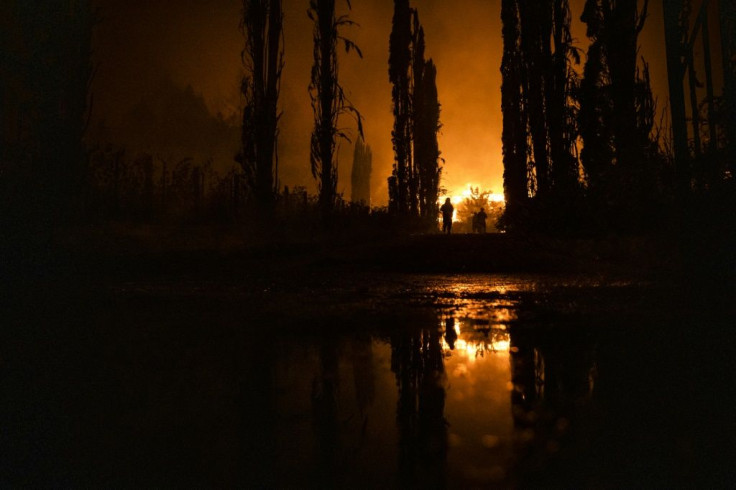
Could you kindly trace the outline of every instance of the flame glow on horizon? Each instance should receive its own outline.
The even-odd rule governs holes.
[[[447,356],[454,352],[459,355],[466,361],[470,363],[474,363],[478,357],[483,357],[486,353],[490,353],[504,356],[508,356],[510,351],[510,338],[508,333],[503,326],[494,328],[490,336],[485,339],[476,337],[476,333],[473,328],[466,325],[460,320],[452,326],[457,338],[451,348],[444,336],[441,341],[443,351]],[[443,322],[444,328],[447,328],[447,324]]]
[[[451,202],[455,208],[453,212],[453,222],[458,222],[459,220],[457,213],[457,206],[464,202],[467,199],[472,198],[472,189],[476,189],[484,190],[484,187],[476,184],[468,183],[461,192],[454,191],[448,192],[446,196],[442,196],[438,201],[438,205],[440,205],[449,197]],[[488,197],[487,202],[489,206],[499,203],[505,203],[505,197],[503,193],[491,193]]]

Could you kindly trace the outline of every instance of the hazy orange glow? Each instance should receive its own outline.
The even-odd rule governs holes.
[[[94,82],[95,108],[93,125],[103,121],[118,138],[124,138],[123,117],[159,79],[169,78],[182,87],[190,86],[203,95],[210,112],[237,116],[241,102],[238,89],[243,70],[240,59],[244,41],[239,29],[241,0],[214,0],[210,2],[179,2],[174,10],[166,1],[129,2],[98,0],[102,21],[98,24],[94,49],[100,67]],[[461,196],[468,182],[495,193],[499,201],[503,186],[500,96],[501,29],[499,0],[418,0],[412,3],[417,7],[426,34],[427,56],[433,58],[438,68],[438,90],[442,108],[439,140],[444,166],[441,183],[453,200]],[[349,98],[364,116],[366,141],[373,149],[372,202],[377,205],[387,204],[387,180],[393,165],[391,91],[388,79],[388,46],[393,6],[392,2],[353,2],[351,18],[361,25],[343,31],[361,47],[364,59],[340,50],[340,77]],[[309,168],[309,139],[313,124],[307,89],[312,61],[312,27],[303,0],[284,0],[285,63],[281,91],[280,178],[282,185],[304,185],[313,192],[317,190]],[[660,109],[666,106],[666,64],[662,52],[663,38],[661,8],[653,3],[642,38],[642,54],[650,63],[652,80]],[[352,144],[341,143],[338,191],[349,197]],[[585,26],[579,22],[584,0],[571,0],[573,34],[580,49],[586,50]],[[218,169],[233,165],[232,159],[223,157],[214,163]],[[356,125],[347,117],[340,124],[349,129]],[[339,9],[346,10],[345,2],[338,2]]]
[[[457,193],[449,193],[445,196],[441,196],[437,204],[441,205],[448,196],[455,208],[453,212],[453,222],[458,222],[459,218],[457,212],[457,207],[464,201],[472,197],[472,193],[471,189],[479,188],[481,191],[486,190],[481,186],[470,183],[465,185],[464,190]],[[505,198],[503,193],[491,193],[488,197],[487,202],[489,207],[494,203],[505,203]]]
[[[510,337],[504,326],[496,326],[491,328],[490,331],[476,331],[472,325],[462,319],[455,319],[454,331],[457,338],[451,347],[444,337],[442,340],[442,351],[447,355],[451,355],[455,354],[461,356],[463,360],[471,363],[475,362],[477,358],[489,353],[507,356],[510,350]],[[447,328],[447,323],[445,322],[445,328]]]

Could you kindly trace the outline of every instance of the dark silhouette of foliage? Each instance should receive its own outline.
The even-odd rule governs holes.
[[[351,179],[351,201],[354,203],[361,203],[370,207],[370,181],[372,170],[372,152],[370,146],[366,145],[362,137],[356,138],[353,157],[353,163]]]
[[[278,108],[281,75],[284,64],[283,59],[283,13],[281,0],[243,0],[243,16],[241,25],[245,36],[245,48],[242,55],[246,70],[241,89],[245,100],[243,114],[242,151],[238,159],[242,166],[248,187],[255,201],[261,206],[268,208],[272,206],[278,189],[278,160],[277,149],[279,113]]]
[[[437,329],[429,329],[425,331],[416,331],[394,335],[391,340],[391,369],[395,376],[398,395],[396,414],[398,429],[398,463],[401,486],[406,488],[423,487],[442,481],[443,475],[443,462],[448,449],[447,434],[447,422],[444,415],[446,393],[441,381],[444,375],[444,359],[440,344],[441,334]]]
[[[338,67],[337,48],[338,42],[342,42],[347,52],[354,50],[362,58],[361,50],[350,40],[340,35],[338,30],[342,27],[356,25],[347,15],[336,17],[335,0],[310,0],[308,15],[314,23],[314,61],[309,89],[315,121],[315,126],[311,139],[310,161],[312,174],[318,182],[321,209],[326,219],[334,209],[337,197],[338,167],[336,145],[339,138],[349,140],[347,133],[338,126],[340,116],[350,112],[356,119],[359,133],[362,137],[362,122],[360,114],[350,102],[338,80]],[[347,1],[349,9],[351,3]]]
[[[431,59],[425,60],[424,54],[425,50],[424,31],[419,22],[418,12],[414,11],[413,48],[412,70],[413,74],[413,91],[412,95],[413,111],[414,160],[413,165],[414,180],[410,188],[412,195],[412,206],[418,206],[419,215],[428,222],[436,221],[438,211],[439,185],[441,170],[439,164],[440,154],[437,136],[440,127],[440,107],[436,83],[436,67]]]
[[[553,23],[552,38],[554,51],[552,55],[552,75],[549,80],[546,96],[546,105],[549,116],[548,127],[552,168],[552,180],[557,199],[567,200],[573,198],[579,190],[579,172],[576,142],[578,137],[578,114],[576,96],[579,90],[579,78],[573,66],[581,63],[578,51],[573,45],[573,40],[570,30],[571,15],[568,0],[553,0]]]
[[[584,146],[581,152],[581,159],[590,196],[607,202],[615,188],[609,171],[613,161],[613,139],[611,123],[613,109],[609,101],[608,73],[604,49],[604,38],[602,13],[599,4],[595,1],[586,3],[581,20],[587,24],[587,36],[592,40],[588,49],[580,93],[580,133]]]
[[[508,225],[520,222],[529,197],[527,177],[526,118],[522,87],[522,70],[520,48],[520,31],[518,5],[517,0],[503,0],[501,8],[503,44],[501,102],[503,121],[502,137],[504,172],[504,189],[506,205],[506,221]]]
[[[579,192],[579,177],[577,147],[578,134],[576,97],[579,81],[573,65],[581,62],[570,32],[570,8],[567,0],[549,0],[535,3],[516,1],[502,2],[502,11],[504,51],[502,62],[502,107],[504,122],[503,137],[505,194],[507,201],[507,211],[504,222],[505,227],[512,227],[530,219],[553,226],[569,219],[568,215]],[[532,202],[538,212],[532,213]]]
[[[551,74],[551,46],[552,16],[551,1],[541,2],[519,2],[520,34],[520,42],[523,67],[522,74],[522,83],[528,114],[527,122],[531,153],[530,163],[535,177],[534,194],[545,196],[551,188],[550,162],[548,142],[548,114],[545,108],[548,78]]]
[[[399,204],[398,187],[398,179],[396,175],[391,175],[387,180],[388,193],[389,197],[388,210],[390,214],[399,214],[399,209],[398,202]]]
[[[408,0],[395,0],[389,51],[389,80],[392,85],[392,95],[394,119],[394,128],[392,132],[392,139],[395,156],[393,172],[396,185],[396,194],[395,209],[400,214],[409,214],[412,210],[411,186],[413,181],[412,154],[410,74],[412,33],[411,12]]]
[[[417,163],[418,177],[418,193],[420,211],[422,218],[433,223],[436,219],[438,211],[439,188],[442,169],[439,164],[440,154],[437,136],[441,125],[439,120],[440,112],[440,106],[436,84],[436,67],[431,59],[424,62],[421,86],[418,90],[416,99],[422,101],[420,106],[421,110],[416,111],[415,128],[415,159]]]
[[[655,133],[656,104],[651,90],[648,66],[644,61],[637,67],[638,37],[644,26],[648,5],[645,1],[640,12],[636,0],[587,0],[581,20],[587,24],[587,34],[591,41],[580,92],[580,117],[581,135],[584,146],[581,157],[588,187],[588,196],[596,212],[603,217],[604,223],[620,228],[637,228],[651,223],[663,185],[662,178],[665,162],[660,154],[658,137]]]
[[[400,214],[415,217],[421,217],[428,222],[436,220],[441,170],[439,164],[440,156],[437,134],[441,126],[439,119],[440,109],[436,85],[436,68],[432,60],[425,60],[425,46],[424,31],[419,21],[418,11],[410,8],[408,1],[398,1],[394,3],[394,21],[390,40],[389,77],[393,87],[392,92],[394,116],[394,129],[392,134],[395,156],[393,173],[395,185],[395,204],[388,206]]]

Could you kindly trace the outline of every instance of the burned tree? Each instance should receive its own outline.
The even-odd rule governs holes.
[[[361,136],[355,142],[351,180],[351,202],[370,206],[370,181],[372,170],[372,152],[370,146],[366,144]]]
[[[281,0],[243,0],[243,16],[241,25],[245,36],[245,48],[242,54],[246,72],[241,88],[245,101],[243,114],[242,149],[239,159],[245,175],[246,182],[254,200],[259,206],[270,208],[273,204],[278,188],[278,161],[277,148],[279,115],[278,108],[281,75],[284,64],[283,57],[283,13]]]
[[[314,23],[314,47],[313,51],[314,59],[309,90],[315,121],[315,125],[311,138],[310,162],[313,176],[318,182],[320,207],[325,219],[333,211],[337,197],[338,165],[336,147],[338,138],[348,138],[347,134],[337,126],[341,115],[348,112],[354,115],[357,121],[359,134],[362,136],[361,116],[347,98],[338,80],[337,43],[342,42],[348,52],[354,49],[361,58],[361,51],[353,42],[339,34],[339,28],[356,24],[345,15],[336,17],[335,0],[310,0],[308,16]],[[349,9],[351,3],[347,1]]]

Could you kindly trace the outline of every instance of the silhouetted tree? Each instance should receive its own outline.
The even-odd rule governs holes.
[[[397,408],[397,421],[399,436],[399,445],[398,464],[402,487],[413,487],[444,486],[444,469],[446,464],[447,444],[447,422],[444,415],[446,393],[443,381],[445,374],[444,359],[441,346],[441,333],[436,328],[422,331],[415,331],[394,335],[391,340],[391,369],[395,376],[398,393]]]
[[[437,137],[441,125],[439,120],[440,108],[436,83],[436,68],[432,60],[425,60],[425,48],[424,31],[419,21],[418,11],[413,10],[412,49],[412,101],[413,109],[412,113],[413,155],[413,185],[409,186],[412,193],[412,206],[418,206],[420,217],[431,222],[436,221],[438,212],[439,184],[441,169],[439,165],[440,154]]]
[[[546,104],[548,115],[550,151],[551,158],[553,187],[558,200],[571,200],[578,191],[579,185],[578,155],[576,143],[578,136],[578,117],[575,99],[579,88],[579,78],[572,64],[581,63],[577,49],[573,45],[573,40],[570,30],[571,15],[568,0],[553,0],[553,25],[552,38],[554,51],[552,55],[552,75],[549,79],[546,96]]]
[[[418,108],[415,112],[415,145],[414,156],[416,164],[418,179],[418,192],[420,212],[422,218],[432,222],[436,221],[438,213],[439,188],[442,169],[439,164],[440,160],[440,153],[438,141],[438,132],[441,127],[439,119],[440,113],[440,106],[436,84],[436,77],[437,71],[432,59],[423,62],[423,74],[415,95],[415,100],[420,101]]]
[[[398,201],[399,203],[398,192],[398,179],[396,175],[391,175],[387,180],[388,193],[389,197],[388,206],[388,210],[390,214],[396,214],[399,212],[399,208]]]
[[[245,36],[245,48],[242,55],[246,70],[246,75],[242,82],[242,93],[245,99],[245,105],[243,113],[242,152],[239,159],[244,171],[247,185],[255,200],[259,205],[269,209],[273,205],[278,188],[278,162],[277,147],[279,114],[278,103],[281,76],[283,67],[283,13],[281,0],[243,0],[243,16],[241,26]]]
[[[347,134],[338,127],[339,116],[347,112],[352,113],[356,118],[360,135],[362,136],[362,124],[360,115],[347,98],[338,80],[338,70],[337,47],[338,41],[343,41],[346,51],[355,50],[362,59],[362,53],[353,42],[339,34],[339,28],[356,24],[345,15],[336,17],[335,0],[310,0],[309,17],[315,24],[313,36],[314,42],[314,61],[309,89],[315,121],[315,127],[312,134],[310,158],[312,174],[318,181],[320,207],[325,218],[333,211],[337,196],[338,168],[336,146],[338,137],[348,139]]]
[[[351,180],[351,201],[355,203],[362,203],[365,205],[370,205],[370,181],[372,170],[372,152],[370,146],[365,144],[361,136],[355,142]]]
[[[641,142],[637,134],[636,88],[637,82],[637,60],[638,36],[643,28],[648,2],[645,0],[641,16],[637,8],[637,0],[615,0],[604,6],[603,17],[606,27],[605,46],[610,82],[611,99],[613,110],[611,121],[614,139],[614,153],[617,165],[627,174],[632,174],[635,167],[643,164]]]
[[[602,9],[599,2],[587,1],[581,19],[587,26],[587,36],[592,40],[588,49],[580,93],[580,132],[583,143],[581,158],[590,195],[596,200],[607,201],[610,193],[615,189],[610,171],[613,162],[612,107],[609,101],[608,71],[604,49],[604,29]]]
[[[552,4],[549,0],[542,2],[533,2],[519,1],[520,36],[521,56],[523,64],[522,75],[522,82],[528,119],[527,121],[535,180],[534,193],[543,197],[551,190],[551,166],[549,154],[548,113],[545,109],[549,78],[552,72],[551,67]]]
[[[504,54],[502,61],[502,109],[504,116],[503,142],[505,171],[504,176],[508,210],[505,220],[506,227],[520,224],[524,214],[540,223],[550,221],[548,216],[554,216],[554,221],[564,220],[570,209],[569,204],[579,190],[578,162],[576,141],[578,134],[575,98],[578,87],[578,77],[572,65],[580,62],[570,31],[570,13],[568,0],[549,0],[534,3],[518,1],[502,2]],[[544,205],[535,207],[540,211],[544,210],[545,217],[530,215],[530,197]]]
[[[390,42],[389,75],[393,88],[394,129],[392,133],[395,155],[394,171],[396,196],[394,209],[399,213],[432,220],[436,219],[441,170],[439,164],[440,155],[437,134],[441,126],[439,121],[440,109],[436,84],[436,68],[432,60],[425,60],[425,46],[424,31],[419,21],[418,11],[410,8],[408,1],[397,0],[394,4],[394,19]]]
[[[580,92],[580,125],[584,148],[581,156],[588,186],[588,195],[600,213],[606,214],[620,226],[631,228],[655,207],[654,200],[659,193],[659,180],[662,164],[656,139],[652,133],[655,121],[656,108],[650,85],[648,66],[645,61],[637,67],[638,37],[644,26],[648,5],[646,0],[639,12],[636,0],[587,0],[581,20],[587,25],[587,36],[592,39]]]
[[[511,226],[520,222],[523,209],[527,206],[529,194],[527,176],[526,108],[523,102],[522,83],[522,63],[520,49],[520,31],[518,5],[517,0],[503,0],[501,6],[503,49],[503,55],[501,67],[502,78],[501,97],[501,105],[503,120],[502,138],[504,171],[504,189],[506,205],[506,225]]]
[[[392,132],[392,139],[395,156],[393,172],[396,185],[396,194],[395,207],[397,212],[401,214],[408,214],[412,211],[411,200],[411,184],[413,180],[412,163],[411,104],[410,81],[411,49],[412,34],[411,29],[411,11],[408,0],[394,0],[394,10],[389,49],[389,80],[392,85],[392,95],[394,119],[394,128]]]

